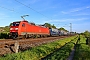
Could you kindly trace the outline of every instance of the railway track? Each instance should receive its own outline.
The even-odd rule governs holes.
[[[29,48],[36,46],[42,45],[43,44],[52,42],[57,40],[60,39],[66,38],[68,36],[60,36],[58,37],[52,37],[42,38],[28,39],[24,39],[14,40],[10,39],[0,40],[0,54],[1,56],[8,53],[15,53],[15,43],[18,43],[19,49],[19,51],[23,51],[28,49]]]

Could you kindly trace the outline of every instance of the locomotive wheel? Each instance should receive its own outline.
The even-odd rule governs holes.
[[[26,39],[29,37],[26,35],[24,35],[23,38]]]
[[[24,34],[23,39],[25,39],[25,35]]]
[[[36,38],[36,35],[33,35],[33,38]]]
[[[16,35],[12,37],[14,41],[15,40],[17,39]]]

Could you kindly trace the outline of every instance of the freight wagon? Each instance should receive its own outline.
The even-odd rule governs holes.
[[[67,36],[69,32],[63,31],[65,30],[60,30],[60,35],[63,36]]]
[[[60,36],[60,31],[57,29],[51,28],[50,31],[50,36]]]

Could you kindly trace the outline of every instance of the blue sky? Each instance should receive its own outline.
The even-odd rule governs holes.
[[[0,0],[0,26],[3,27],[1,26],[6,26],[10,24],[10,23],[14,21],[18,21],[22,20],[21,16],[24,15],[28,15],[26,14],[30,15],[24,18],[30,22],[33,22],[37,24],[41,24],[48,23],[53,24],[58,28],[63,27],[69,31],[70,31],[70,23],[72,23],[72,31],[80,32],[84,32],[86,30],[90,31],[90,0]],[[20,4],[21,2],[23,4]],[[20,3],[18,3],[19,1]]]

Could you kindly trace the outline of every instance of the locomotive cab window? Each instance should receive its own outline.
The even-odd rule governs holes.
[[[23,22],[22,27],[25,27],[25,24]]]
[[[12,26],[19,26],[20,22],[15,22],[10,25]]]

